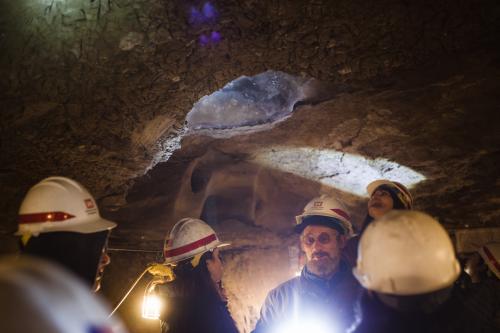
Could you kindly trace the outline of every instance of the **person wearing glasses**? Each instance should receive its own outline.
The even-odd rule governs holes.
[[[335,198],[324,195],[311,201],[305,206],[303,213],[296,217],[295,231],[300,234],[300,246],[305,255],[306,262],[300,276],[291,279],[287,281],[270,291],[261,310],[260,317],[253,332],[257,333],[268,332],[289,332],[293,330],[321,332],[344,332],[350,327],[354,320],[354,306],[357,296],[361,289],[351,272],[350,266],[341,259],[341,252],[347,241],[352,236],[353,230],[349,215],[343,205]]]

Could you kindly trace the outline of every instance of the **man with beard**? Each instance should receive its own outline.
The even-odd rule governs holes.
[[[354,318],[353,305],[360,289],[347,264],[341,260],[341,251],[347,240],[352,234],[352,227],[349,215],[343,205],[333,197],[322,196],[314,199],[305,206],[303,214],[296,217],[297,224],[294,229],[300,236],[301,248],[305,254],[306,262],[300,276],[287,281],[280,285],[269,293],[261,310],[260,318],[255,327],[254,333],[270,332],[311,331],[318,333],[334,332],[338,333],[346,331],[352,323]]]

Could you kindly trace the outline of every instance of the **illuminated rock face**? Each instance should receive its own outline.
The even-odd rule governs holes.
[[[231,241],[233,245],[226,252],[226,285],[230,298],[231,309],[241,328],[248,331],[255,321],[266,291],[294,275],[300,261],[296,235],[292,231],[294,217],[312,197],[325,193],[338,196],[350,209],[355,226],[359,227],[364,217],[366,200],[358,188],[375,176],[391,178],[412,185],[416,208],[434,215],[449,228],[471,225],[494,226],[499,213],[495,203],[498,197],[497,185],[484,183],[485,174],[494,177],[493,166],[498,156],[492,143],[498,141],[497,134],[487,129],[493,125],[480,121],[494,102],[484,100],[479,108],[468,107],[471,94],[492,92],[494,85],[474,86],[475,78],[445,79],[422,85],[409,75],[404,85],[383,91],[363,91],[339,95],[335,99],[313,106],[299,107],[288,120],[275,125],[273,129],[223,138],[195,135],[184,136],[181,149],[175,152],[168,162],[159,164],[134,186],[128,197],[128,205],[109,216],[122,222],[114,236],[130,244],[161,245],[161,239],[177,220],[186,216],[201,217],[213,226],[224,240]],[[480,137],[466,134],[474,130],[467,124],[462,123],[461,117],[482,128]],[[465,201],[482,207],[480,211],[471,211],[460,206]],[[367,170],[354,177],[348,168]],[[119,290],[107,291],[112,299],[119,298]],[[443,96],[451,102],[442,103]],[[123,279],[114,273],[114,279]],[[481,174],[477,166],[486,173]]]
[[[163,238],[177,219],[187,215],[204,218],[234,245],[228,250],[226,284],[230,295],[231,307],[240,327],[248,331],[254,323],[260,304],[268,289],[292,275],[298,264],[296,238],[290,231],[294,217],[311,197],[324,193],[336,194],[347,203],[356,225],[363,221],[365,201],[360,195],[366,182],[376,175],[399,178],[398,170],[411,171],[407,184],[414,184],[415,206],[430,213],[450,228],[469,226],[498,226],[500,194],[498,182],[499,151],[498,48],[498,2],[493,0],[477,6],[474,1],[441,1],[430,6],[425,2],[402,7],[389,0],[359,4],[353,1],[320,2],[294,1],[232,1],[219,8],[215,2],[142,1],[5,1],[0,4],[0,101],[1,199],[0,252],[14,252],[18,244],[10,235],[15,230],[17,209],[28,188],[44,177],[58,174],[76,178],[96,196],[104,216],[120,222],[110,241],[110,247],[156,250],[148,253],[112,252],[113,261],[104,276],[104,292],[114,304],[147,263],[160,259]],[[313,105],[296,105],[288,119],[257,131],[226,132],[215,137],[185,133],[186,115],[201,98],[217,91],[238,77],[259,75],[271,69],[294,77],[313,78],[330,84],[325,98],[313,100]],[[138,317],[142,290],[137,290],[125,304],[122,313],[133,332],[157,332],[157,325],[145,322]],[[357,168],[356,176],[348,169]]]

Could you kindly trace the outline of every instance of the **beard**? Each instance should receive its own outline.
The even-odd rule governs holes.
[[[315,275],[323,278],[330,277],[336,270],[338,266],[339,261],[339,257],[334,257],[330,256],[327,252],[319,251],[312,254],[311,259],[310,258],[306,264],[309,271]]]

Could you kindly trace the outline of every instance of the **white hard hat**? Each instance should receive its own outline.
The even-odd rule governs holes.
[[[120,320],[115,317],[108,318],[110,310],[97,295],[90,292],[88,287],[74,276],[58,266],[40,259],[24,256],[19,259],[11,258],[4,258],[0,260],[0,324],[2,332],[17,333],[33,332],[42,333],[85,333],[94,332],[125,333],[126,329]]]
[[[500,242],[492,242],[487,244],[486,244],[479,249],[479,253],[492,272],[495,274],[498,279],[500,279]]]
[[[375,190],[379,187],[385,185],[398,191],[398,197],[403,205],[405,205],[405,209],[412,209],[413,205],[413,198],[411,194],[407,188],[402,184],[398,182],[384,179],[379,179],[381,180],[376,180],[367,185],[367,192],[370,198]]]
[[[197,255],[216,248],[229,245],[230,244],[220,242],[214,230],[207,224],[201,220],[193,218],[184,218],[176,223],[170,233],[169,238],[165,239],[164,252],[165,263],[172,263],[193,257]]]
[[[31,188],[25,197],[21,205],[19,212],[19,228],[15,235],[31,234],[36,236],[41,233],[61,231],[65,231],[81,233],[92,233],[107,230],[116,227],[116,223],[101,218],[99,212],[97,205],[93,197],[82,185],[75,181],[64,177],[50,177],[43,180]]]
[[[396,295],[416,295],[436,291],[452,285],[460,273],[460,266],[456,258],[452,243],[446,231],[437,220],[422,212],[397,210],[392,211],[370,224],[362,234],[359,245],[357,265],[353,270],[354,274],[364,288],[377,292]]]
[[[343,204],[334,198],[326,195],[321,196],[313,199],[304,207],[304,212],[300,215],[296,216],[296,223],[295,230],[300,233],[308,224],[321,224],[338,230],[349,238],[353,235],[353,230],[350,216]],[[312,216],[325,217],[330,218],[323,221],[318,220],[314,221],[306,218]]]

